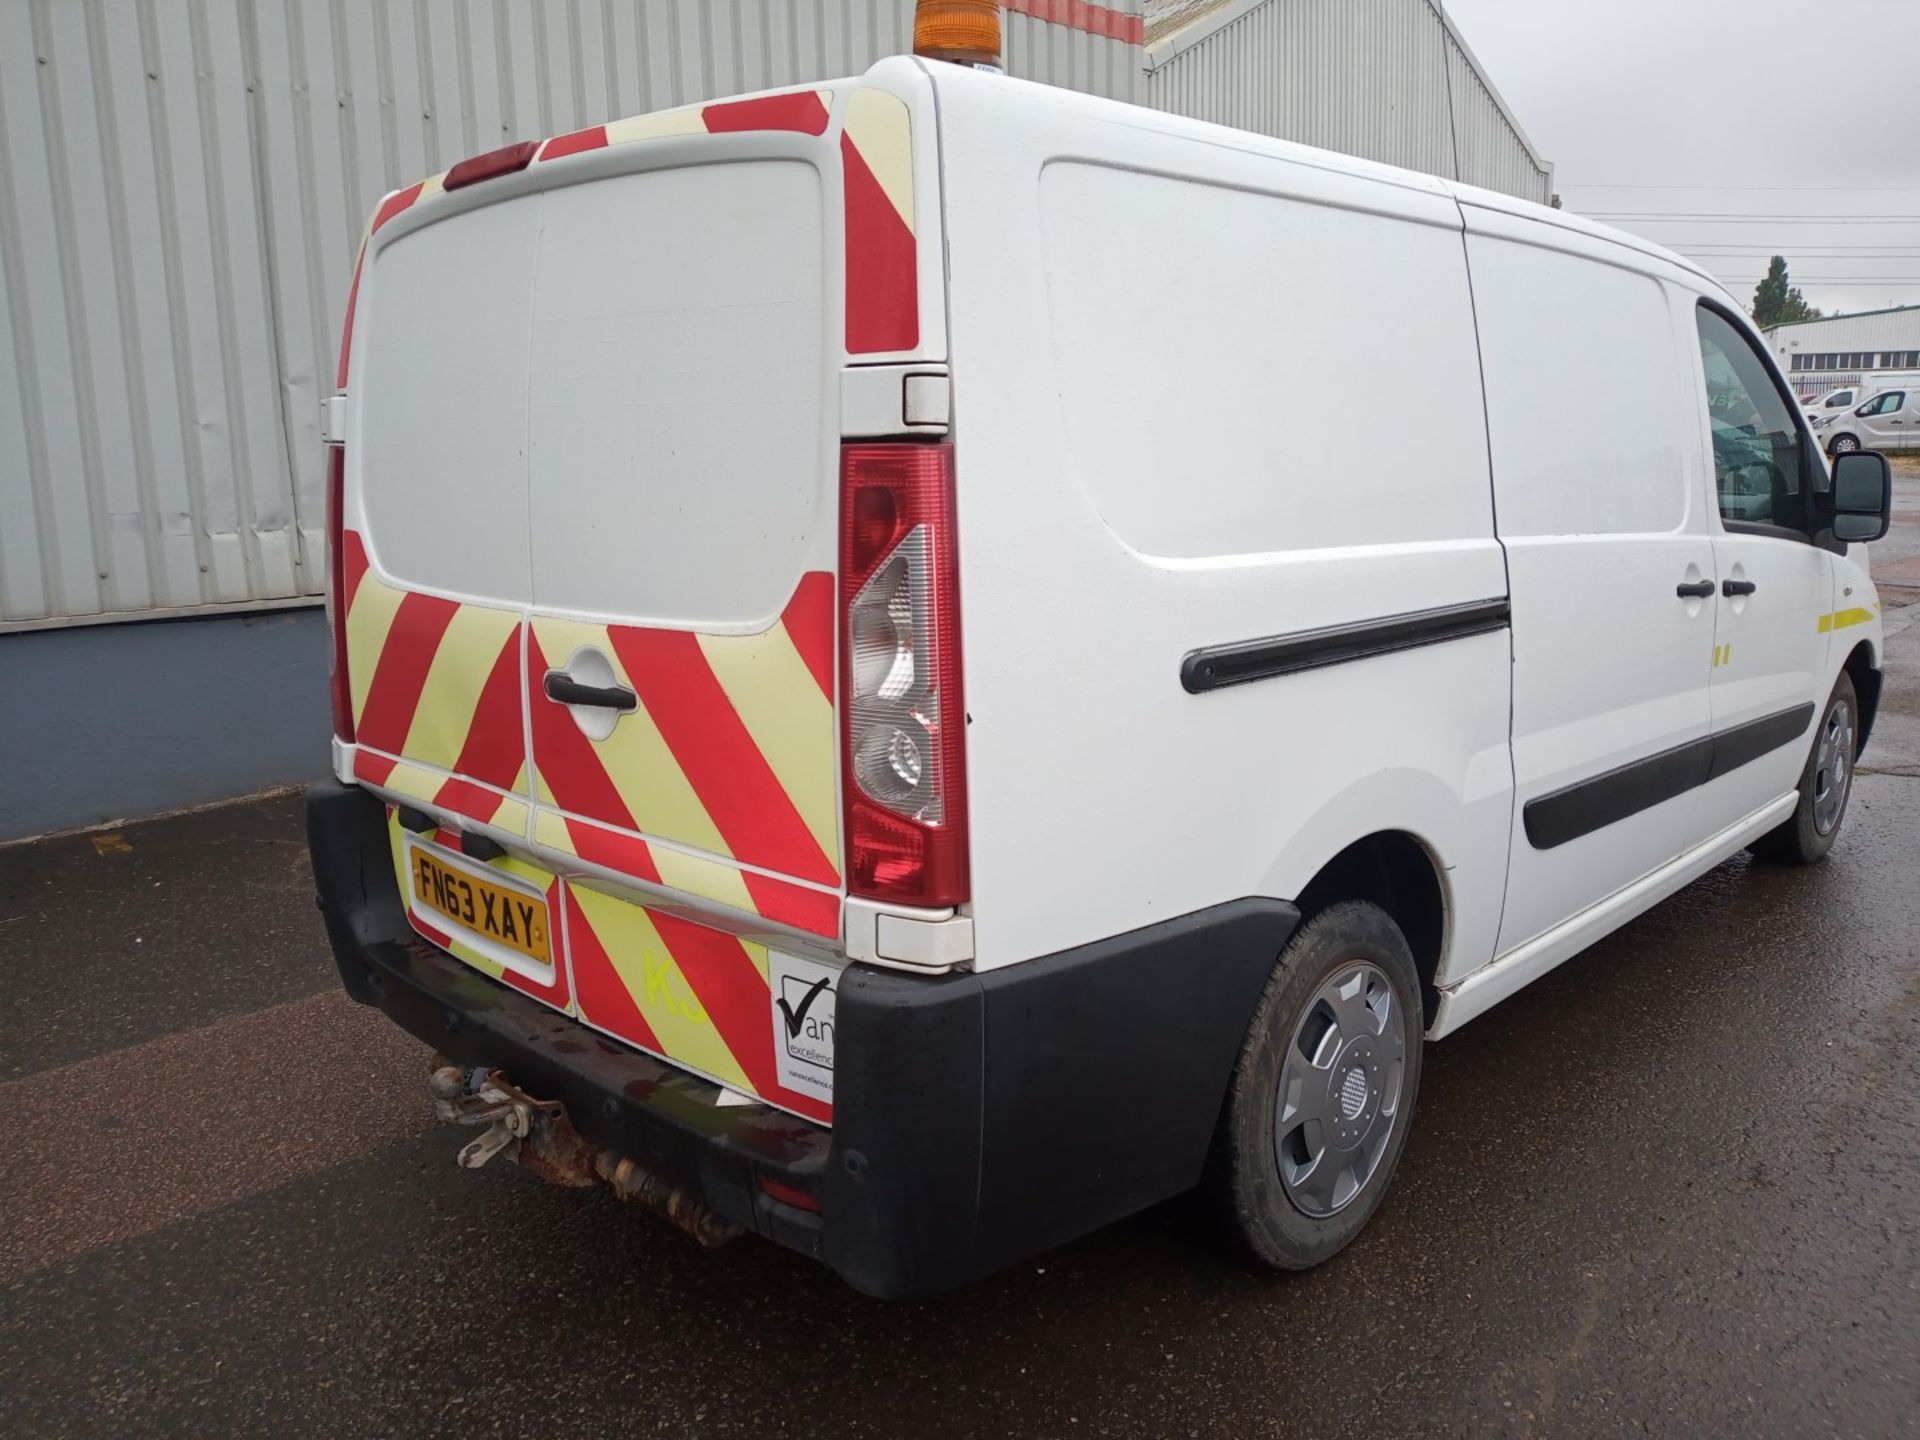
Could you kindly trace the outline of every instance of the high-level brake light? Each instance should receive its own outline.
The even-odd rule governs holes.
[[[847,444],[842,451],[840,566],[842,731],[849,890],[853,895],[934,908],[956,905],[968,898],[966,795],[952,445],[892,442]]]
[[[1001,18],[999,0],[918,0],[914,20],[914,55],[999,71],[1001,67]]]

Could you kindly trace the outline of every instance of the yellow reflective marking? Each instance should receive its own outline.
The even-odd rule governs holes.
[[[757,970],[762,980],[770,986],[770,978],[767,949],[765,946],[742,939],[740,943]]]
[[[534,839],[537,844],[570,855],[577,854],[564,820],[559,814],[551,810],[542,810],[536,815],[534,827]]]
[[[724,856],[732,853],[643,705],[624,715],[606,740],[591,743],[595,755],[628,808],[639,830]],[[563,666],[580,647],[592,646],[609,659],[618,682],[636,689],[614,651],[605,626],[544,617],[535,621],[535,634],[549,666]],[[556,803],[542,776],[540,794],[544,803]],[[536,692],[531,704],[552,704]],[[609,823],[618,823],[613,816],[588,816]]]
[[[570,892],[633,1000],[657,1038],[664,1056],[750,1094],[754,1089],[684,976],[644,908],[576,885]]]
[[[652,854],[663,885],[751,913],[758,913],[741,872],[730,865],[685,853],[666,846],[653,846]]]
[[[402,762],[396,764],[387,778],[379,788],[426,802],[431,803],[445,782],[443,777]]]
[[[909,231],[914,227],[913,159],[911,137],[911,114],[905,102],[891,93],[869,88],[855,89],[848,102],[844,131]]]
[[[376,669],[395,615],[406,592],[378,581],[370,569],[362,576],[347,617],[346,632],[351,703],[356,726],[360,721]]]
[[[1846,608],[1821,616],[1819,622],[1819,629],[1822,633],[1868,622],[1875,618],[1875,611],[1866,608],[1856,606]]]
[[[408,757],[454,772],[477,711],[481,693],[519,618],[514,612],[463,603],[455,610],[430,664],[402,751]]]
[[[525,834],[529,808],[524,801],[509,798],[503,799],[491,818],[490,823],[496,828],[518,834]]]
[[[701,105],[695,105],[609,122],[605,127],[608,144],[613,145],[666,136],[706,133]]]
[[[839,856],[834,771],[835,726],[832,706],[804,663],[783,624],[777,623],[767,631],[753,636],[700,636],[699,644],[714,674],[742,722],[827,859],[836,869]]]

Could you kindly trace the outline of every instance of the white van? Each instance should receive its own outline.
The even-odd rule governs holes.
[[[1374,1213],[1410,1133],[1423,1049],[1744,847],[1807,863],[1833,846],[1881,690],[1881,610],[1860,549],[1888,523],[1888,463],[1868,453],[1827,464],[1741,307],[1702,271],[1627,234],[1472,187],[948,64],[895,57],[858,78],[644,117],[483,156],[383,201],[364,247],[328,424],[333,472],[334,777],[310,796],[310,840],[321,902],[346,988],[440,1051],[431,1083],[444,1117],[481,1126],[462,1163],[504,1152],[565,1183],[608,1182],[710,1241],[750,1230],[818,1257],[868,1293],[926,1294],[1033,1254],[1206,1181],[1260,1261],[1303,1268],[1338,1252]],[[1310,425],[1271,399],[1371,365],[1387,345],[1404,380],[1390,437],[1367,389],[1334,395]]]
[[[1834,457],[1868,448],[1884,451],[1899,451],[1920,448],[1920,375],[1904,381],[1896,377],[1886,386],[1876,386],[1863,403],[1815,425],[1815,433]]]

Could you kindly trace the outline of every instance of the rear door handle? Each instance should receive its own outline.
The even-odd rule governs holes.
[[[1681,598],[1706,598],[1713,595],[1715,588],[1713,581],[1703,579],[1697,582],[1679,584],[1676,588],[1676,594]]]
[[[550,670],[544,676],[543,691],[550,700],[567,705],[592,706],[630,713],[637,708],[637,694],[625,686],[593,686],[577,680],[562,671]]]
[[[1757,586],[1755,582],[1742,580],[1726,579],[1721,583],[1721,592],[1723,596],[1730,597],[1750,595],[1756,592]]]

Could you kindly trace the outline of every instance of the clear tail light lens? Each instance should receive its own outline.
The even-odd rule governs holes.
[[[955,905],[968,898],[964,728],[951,445],[877,442],[847,445],[842,452],[840,575],[842,602],[842,722],[850,893],[933,908]]]

